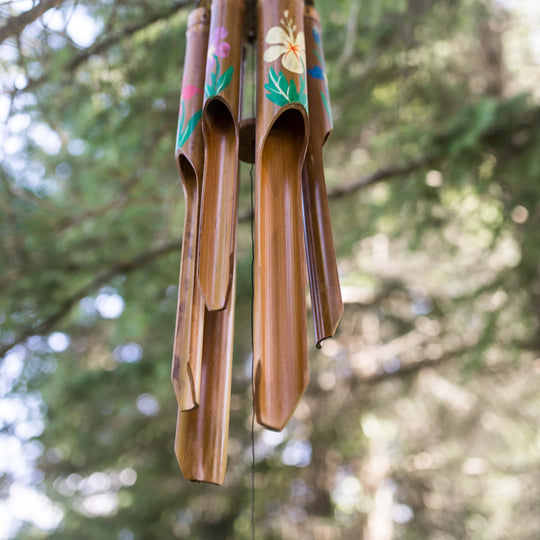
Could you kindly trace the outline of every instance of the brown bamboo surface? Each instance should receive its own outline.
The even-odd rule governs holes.
[[[302,190],[303,198],[305,239],[308,271],[311,295],[316,343],[320,349],[323,340],[334,335],[343,313],[343,305],[331,226],[323,163],[323,146],[332,132],[332,119],[324,104],[324,95],[329,103],[326,80],[308,75],[308,94],[310,118],[310,127],[309,142],[303,172]],[[319,15],[314,7],[306,6],[304,22],[306,37],[306,53],[308,70],[317,65],[323,71],[322,42],[317,43],[314,36],[314,29],[321,36],[321,28]]]
[[[276,74],[282,72],[288,82],[294,81],[297,89],[301,88],[301,73],[288,71],[280,56],[273,61],[264,61],[264,52],[272,44],[266,38],[271,28],[284,27],[284,22],[296,25],[293,32],[295,39],[303,29],[304,3],[280,0],[274,2],[258,1],[258,32],[257,135],[255,197],[254,337],[254,372],[255,406],[258,423],[271,429],[281,430],[290,418],[307,386],[309,377],[304,272],[304,249],[301,200],[301,172],[307,144],[308,120],[304,106],[299,103],[280,105],[271,101],[264,86],[269,80],[271,67]],[[300,51],[305,66],[305,57]]]
[[[185,217],[182,254],[180,268],[178,303],[171,375],[172,382],[179,408],[186,411],[198,405],[200,386],[204,303],[196,280],[197,254],[200,191],[204,161],[204,152],[201,126],[199,121],[189,137],[180,147],[182,129],[186,127],[190,118],[196,118],[203,106],[204,66],[207,48],[210,19],[210,11],[203,7],[193,10],[188,19],[187,36],[180,118],[185,120],[179,124],[176,157],[185,196]]]
[[[181,470],[186,478],[193,481],[223,484],[227,461],[230,401],[233,355],[233,339],[235,296],[235,274],[234,272],[232,287],[224,309],[219,311],[209,311],[205,308],[205,317],[202,362],[201,392],[198,408],[178,414],[175,444],[175,451]]]
[[[238,123],[240,96],[240,78],[243,43],[243,28],[244,0],[212,0],[210,41],[206,75],[206,88],[220,89],[216,85],[221,80],[228,80],[225,74],[229,68],[233,69],[229,84],[215,95],[208,96],[203,111],[203,131],[205,146],[205,161],[201,210],[198,278],[208,309],[215,310],[224,308],[229,294],[233,271],[233,239],[237,220],[239,128]],[[226,52],[225,46],[230,48],[227,56],[218,56]]]

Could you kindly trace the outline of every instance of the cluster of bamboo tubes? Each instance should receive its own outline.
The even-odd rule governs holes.
[[[176,149],[176,156],[185,195],[185,218],[174,348],[171,377],[178,404],[175,452],[185,478],[222,485],[226,466],[232,362],[239,159],[255,163],[254,209],[255,253],[254,265],[253,382],[257,422],[270,429],[281,430],[292,415],[307,386],[309,376],[305,289],[307,265],[313,308],[316,343],[334,334],[343,312],[322,163],[322,149],[332,129],[332,124],[321,40],[320,21],[315,8],[301,0],[211,0],[193,10],[188,19],[187,39]],[[257,107],[255,119],[240,119],[244,44],[255,40],[257,55]]]

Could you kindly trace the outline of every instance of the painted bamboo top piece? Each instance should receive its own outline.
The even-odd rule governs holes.
[[[333,127],[333,122],[330,104],[328,81],[322,43],[322,34],[319,14],[315,8],[311,6],[306,6],[304,22],[306,35],[306,47],[308,100],[310,108],[310,112],[315,112],[311,109],[320,109],[325,112],[316,120],[317,126],[314,134],[317,136],[321,135],[322,139],[321,143],[325,143]]]
[[[202,137],[192,137],[196,129],[201,129],[200,122],[202,115],[204,75],[204,66],[199,62],[185,62],[184,67],[175,150],[177,159],[181,152],[190,159],[192,155],[203,155]],[[194,51],[206,50],[207,46],[210,21],[210,12],[206,7],[195,8],[188,18],[187,29],[186,33],[188,37],[187,42]]]
[[[307,72],[306,47],[303,18],[304,7],[303,2],[282,1],[276,2],[258,1],[258,55],[259,59],[258,78],[258,88],[263,90],[258,90],[258,99],[266,102],[258,104],[258,110],[262,110],[262,117],[257,119],[257,145],[262,146],[265,134],[283,107],[292,106],[302,112],[307,123],[308,100],[306,78]]]
[[[205,101],[218,96],[222,97],[227,103],[234,117],[238,117],[240,89],[240,70],[243,42],[243,17],[245,9],[245,0],[215,0],[212,4],[212,19],[207,52],[205,91]]]

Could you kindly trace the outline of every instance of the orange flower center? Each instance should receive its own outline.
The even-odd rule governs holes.
[[[292,52],[298,59],[300,49],[299,45],[296,44],[289,41],[287,43],[288,49],[287,54],[291,53]]]

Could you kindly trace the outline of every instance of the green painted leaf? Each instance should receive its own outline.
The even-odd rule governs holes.
[[[228,87],[232,79],[234,69],[231,65],[218,79],[216,93],[220,93],[221,92]]]
[[[178,149],[182,147],[192,134],[196,126],[200,120],[202,116],[202,109],[194,114],[180,134],[177,145]]]
[[[281,71],[278,78],[277,85],[280,91],[287,95],[289,90],[289,84],[285,76]]]
[[[291,102],[296,102],[300,101],[299,97],[294,80],[291,80],[290,83],[288,90],[288,95],[290,103]]]
[[[279,106],[284,106],[288,104],[289,103],[288,99],[284,97],[280,94],[273,93],[269,93],[265,95],[271,101]]]
[[[279,106],[283,106],[290,103],[299,102],[307,109],[307,95],[305,92],[305,78],[300,77],[300,93],[297,89],[295,81],[291,78],[290,83],[282,72],[276,74],[275,70],[271,66],[269,73],[268,83],[263,86],[269,93],[265,95],[271,101]]]
[[[325,109],[331,124],[333,127],[333,119],[329,102],[326,95],[322,90],[321,92],[320,92]]]

